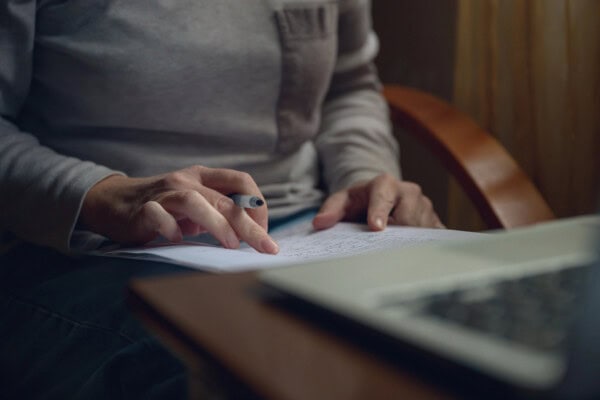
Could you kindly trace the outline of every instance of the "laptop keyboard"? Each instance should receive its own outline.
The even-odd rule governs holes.
[[[443,292],[412,300],[402,305],[420,313],[466,327],[489,335],[544,351],[564,351],[567,332],[578,306],[590,266],[578,266],[522,277],[497,281],[487,284]]]

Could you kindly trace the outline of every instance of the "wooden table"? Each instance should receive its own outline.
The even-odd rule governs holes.
[[[208,359],[222,367],[260,398],[290,400],[323,399],[437,399],[454,397],[440,387],[409,371],[409,366],[400,367],[351,344],[337,335],[295,314],[261,300],[255,290],[258,286],[256,272],[216,275],[193,273],[169,277],[136,280],[131,283],[129,291],[130,303],[148,326],[159,334],[169,348],[180,356],[189,367],[191,379],[191,397],[198,395],[193,380],[202,373],[204,362]]]

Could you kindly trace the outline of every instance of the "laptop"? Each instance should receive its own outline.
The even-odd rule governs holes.
[[[600,398],[600,266],[599,262],[600,236],[600,216],[583,216],[490,234],[473,240],[456,242],[441,242],[414,247],[263,271],[259,274],[261,282],[280,293],[351,321],[388,339],[385,343],[414,351],[438,365],[453,365],[511,388],[510,392],[527,397],[538,395],[544,398],[571,399]]]

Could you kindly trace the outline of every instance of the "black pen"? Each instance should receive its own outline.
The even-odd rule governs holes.
[[[253,209],[262,206],[265,202],[260,197],[252,195],[235,194],[228,195],[238,207],[245,208],[249,208]]]

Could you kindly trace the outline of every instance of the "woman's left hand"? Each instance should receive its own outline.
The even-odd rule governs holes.
[[[401,181],[388,174],[383,174],[371,180],[359,183],[353,186],[335,193],[328,197],[313,221],[314,228],[320,230],[329,228],[341,221],[365,221],[365,216],[369,228],[374,231],[381,231],[389,224],[423,227],[444,228],[429,199],[423,194],[419,185],[411,182]]]

